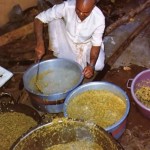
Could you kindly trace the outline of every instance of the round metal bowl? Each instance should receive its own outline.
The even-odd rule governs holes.
[[[27,90],[31,99],[31,101],[34,107],[41,111],[43,111],[51,113],[58,113],[63,111],[63,106],[64,100],[69,93],[78,86],[80,85],[83,79],[82,70],[81,66],[77,63],[73,61],[65,59],[59,59],[61,58],[57,59],[53,59],[40,62],[39,67],[39,73],[38,78],[40,79],[40,83],[43,84],[42,87],[42,92],[38,91],[36,85],[36,77],[38,68],[38,64],[36,64],[31,67],[24,73],[23,80],[25,89]]]
[[[149,108],[140,101],[137,97],[135,93],[137,89],[138,89],[142,86],[145,86],[150,87],[150,69],[146,69],[148,70],[145,70],[136,75],[136,76],[133,80],[131,86],[131,93],[134,100],[140,112],[146,117],[150,119],[150,108]],[[144,81],[149,81],[147,82],[142,82]]]
[[[94,142],[101,146],[104,150],[122,150],[122,148],[120,144],[116,142],[116,140],[111,137],[105,130],[93,124],[89,124],[84,122],[67,119],[61,118],[63,119],[56,120],[50,123],[45,124],[40,126],[29,132],[23,137],[22,137],[16,141],[16,143],[12,146],[11,150],[32,150],[30,149],[39,150],[44,150],[54,145],[70,143],[71,142],[84,140]]]
[[[119,120],[114,124],[104,129],[107,131],[112,134],[113,137],[117,139],[122,135],[125,130],[126,126],[126,119],[129,112],[130,106],[129,98],[128,97],[124,91],[119,87],[111,83],[107,82],[89,82],[91,83],[87,83],[80,86],[71,92],[67,97],[64,103],[64,115],[65,117],[69,117],[69,115],[67,113],[67,108],[70,101],[76,96],[86,91],[91,90],[104,90],[109,91],[113,93],[119,97],[123,100],[125,101],[126,105],[126,109],[124,114],[120,120]]]
[[[4,92],[0,93],[0,113],[15,112],[22,113],[34,119],[37,123],[38,124],[40,124],[42,122],[42,118],[38,112],[36,110],[29,106],[25,104],[18,103],[13,97],[12,95],[8,93],[2,93]]]

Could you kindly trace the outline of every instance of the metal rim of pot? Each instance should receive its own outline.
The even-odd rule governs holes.
[[[22,136],[16,140],[12,146],[11,146],[10,150],[15,150],[15,149],[19,143],[23,141],[24,140],[33,133],[44,127],[51,125],[53,125],[53,122],[48,122],[50,123],[45,123],[41,124],[38,126],[31,129]],[[108,138],[117,148],[117,150],[124,150],[121,144],[115,139],[106,131],[101,127],[93,123],[89,125],[95,126],[93,127],[96,128],[101,131],[104,135],[108,137]],[[83,123],[87,126],[86,124],[87,123],[82,120],[80,120],[69,118],[64,118],[67,119],[68,122],[71,121]],[[62,123],[64,121],[60,119],[62,118],[59,118],[58,123]]]
[[[51,94],[50,95],[46,95],[43,93],[39,93],[35,92],[32,90],[28,88],[26,81],[26,77],[28,72],[34,68],[37,68],[38,64],[37,63],[31,66],[25,71],[23,76],[24,86],[27,91],[32,94],[34,94],[38,96],[44,96],[55,97],[59,96],[57,97],[63,97],[63,94],[64,96],[67,92],[68,93],[77,87],[82,81],[84,77],[84,76],[85,75],[81,74],[80,79],[76,85],[70,89],[64,92]],[[60,60],[65,60],[70,62],[76,65],[80,69],[81,73],[83,69],[82,68],[78,63],[72,60],[61,58],[53,58],[55,59],[45,60],[40,62],[39,64],[41,64],[49,61],[51,61],[49,62],[58,60],[62,61]]]
[[[10,93],[1,92],[0,95],[0,112],[4,113],[7,112],[17,112],[22,113],[28,116],[29,116],[34,119],[37,123],[38,124],[40,124],[42,122],[42,118],[37,111],[33,108],[25,104],[19,103],[17,99],[16,101]],[[3,98],[6,97],[10,99],[9,101],[5,102],[1,101],[1,98]]]
[[[118,86],[112,83],[104,81],[99,81],[101,82],[93,81],[95,82],[86,83],[78,87],[69,94],[65,100],[64,104],[63,113],[64,111],[64,116],[67,117],[68,117],[66,111],[66,107],[69,100],[72,95],[73,95],[82,88],[87,86],[88,87],[90,85],[96,85],[103,84],[101,85],[106,84],[107,84],[115,88],[120,91],[123,95],[125,97],[126,101],[128,107],[127,107],[125,112],[122,118],[118,121],[112,125],[104,129],[107,131],[111,130],[111,129],[115,128],[123,122],[126,118],[129,112],[130,108],[130,104],[129,99],[126,93]]]

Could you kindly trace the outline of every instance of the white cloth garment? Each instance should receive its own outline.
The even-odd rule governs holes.
[[[100,9],[95,6],[90,15],[83,21],[80,20],[77,15],[75,11],[75,2],[74,0],[70,0],[70,1],[63,2],[62,4],[56,5],[48,10],[41,13],[37,16],[36,17],[44,23],[48,23],[49,29],[49,35],[51,48],[54,52],[54,55],[60,58],[66,58],[74,60],[80,64],[83,68],[88,64],[86,63],[90,63],[90,51],[92,46],[101,46],[101,48],[99,56],[95,66],[96,71],[97,70],[102,70],[104,66],[105,55],[104,52],[104,47],[102,41],[102,36],[104,31],[105,25],[105,18]]]

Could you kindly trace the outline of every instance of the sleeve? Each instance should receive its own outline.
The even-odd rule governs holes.
[[[99,22],[102,22],[95,30],[92,36],[92,37],[91,41],[93,46],[101,46],[103,35],[105,27],[105,18],[104,18]]]
[[[56,5],[55,5],[51,8],[50,8],[47,10],[42,12],[35,17],[36,18],[40,20],[44,23],[48,23],[53,20],[56,19],[63,18],[63,17],[65,13],[65,7],[66,5],[64,1],[63,3]]]

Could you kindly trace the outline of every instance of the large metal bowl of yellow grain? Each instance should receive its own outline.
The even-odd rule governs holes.
[[[116,139],[120,138],[124,131],[125,131],[127,119],[127,116],[129,112],[130,107],[130,103],[127,94],[118,86],[114,84],[107,82],[89,82],[78,87],[69,94],[66,99],[64,103],[64,116],[67,117],[86,121],[93,122],[98,125],[105,129],[108,132]]]
[[[16,143],[12,146],[11,150],[122,150],[122,146],[106,132],[106,131],[99,127],[94,124],[87,123],[85,122],[77,121],[70,119],[60,118],[62,119],[59,119],[53,120],[53,122],[42,125],[29,132],[23,137],[22,137],[16,141]]]
[[[55,58],[57,59],[53,59],[42,61],[38,64],[34,64],[34,65],[27,69],[23,76],[23,80],[25,89],[28,91],[31,101],[34,107],[39,110],[42,111],[50,113],[58,113],[63,111],[63,104],[66,97],[73,89],[80,85],[83,79],[82,68],[79,64],[71,60],[59,58]],[[39,68],[39,73],[38,71]],[[38,77],[37,75],[38,72]]]

